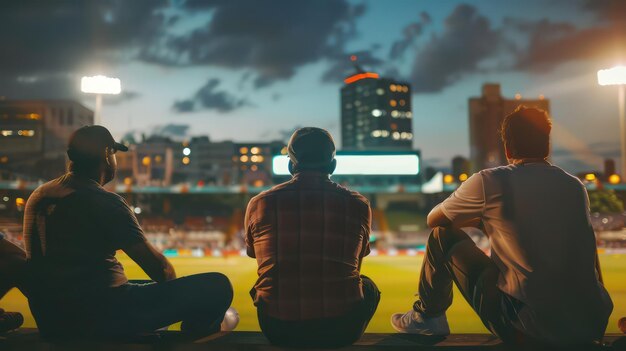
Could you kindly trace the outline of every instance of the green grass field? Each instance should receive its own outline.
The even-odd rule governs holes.
[[[367,257],[363,266],[363,273],[371,277],[377,284],[382,293],[382,298],[378,310],[368,328],[368,332],[393,332],[388,320],[391,314],[397,312],[404,312],[410,309],[414,300],[421,261],[421,257],[379,257]],[[252,259],[241,257],[231,257],[229,258],[176,258],[172,260],[179,276],[210,271],[218,271],[227,275],[231,280],[235,289],[235,295],[233,305],[240,313],[241,320],[237,330],[259,330],[255,312],[248,292],[256,278],[256,262]],[[601,255],[602,266],[607,287],[615,304],[607,332],[612,333],[619,332],[617,328],[617,319],[626,316],[626,255],[605,255]],[[487,332],[459,292],[455,291],[454,303],[448,313],[448,317],[453,333],[483,333]],[[12,290],[0,303],[0,307],[9,310],[22,312],[26,317],[25,327],[34,327],[35,323],[29,312],[26,300],[17,290]],[[129,258],[121,258],[130,279],[147,279],[145,275]]]

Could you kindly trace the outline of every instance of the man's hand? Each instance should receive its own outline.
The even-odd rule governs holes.
[[[169,261],[148,242],[146,241],[145,241],[131,245],[123,250],[126,254],[142,268],[151,279],[157,282],[162,282],[176,279],[176,274],[174,268]]]

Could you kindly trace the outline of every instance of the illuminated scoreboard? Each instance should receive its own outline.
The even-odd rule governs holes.
[[[347,153],[338,152],[336,158],[337,162],[337,166],[333,175],[350,176],[415,176],[419,174],[420,170],[420,159],[419,154],[415,152],[399,153]],[[279,176],[289,175],[288,164],[290,159],[285,155],[278,155],[273,157],[272,168],[274,175]]]

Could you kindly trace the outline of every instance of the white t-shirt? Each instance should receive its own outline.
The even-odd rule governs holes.
[[[505,293],[523,302],[525,306],[519,313],[520,322],[519,329],[533,337],[558,343],[595,340],[603,335],[613,306],[608,293],[599,281],[595,267],[596,247],[595,237],[589,217],[589,201],[585,187],[579,180],[559,168],[548,163],[539,162],[500,167],[484,170],[471,176],[448,198],[442,202],[440,208],[447,218],[456,223],[480,217],[491,245],[491,257],[500,270],[498,288]]]

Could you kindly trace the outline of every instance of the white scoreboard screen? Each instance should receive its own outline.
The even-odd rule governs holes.
[[[334,175],[377,175],[404,176],[417,175],[420,170],[420,161],[418,153],[410,154],[375,154],[369,155],[361,154],[357,155],[345,154],[340,154],[336,155],[337,165]],[[289,158],[285,155],[273,156],[272,164],[273,174],[278,176],[285,175],[289,175],[288,166]]]

